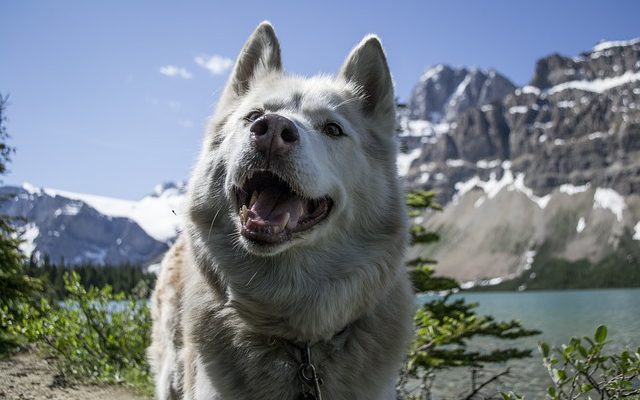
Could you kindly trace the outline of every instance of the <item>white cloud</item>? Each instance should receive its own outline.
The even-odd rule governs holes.
[[[172,65],[168,65],[160,67],[159,72],[163,75],[171,77],[179,77],[187,80],[193,77],[191,73],[183,67],[179,67]]]
[[[195,57],[194,61],[200,66],[208,70],[214,75],[220,75],[227,71],[233,64],[233,60],[219,55],[215,55],[209,56],[203,54]]]
[[[194,125],[192,121],[188,119],[183,119],[185,120],[179,120],[178,123],[181,127],[186,128],[192,128]]]

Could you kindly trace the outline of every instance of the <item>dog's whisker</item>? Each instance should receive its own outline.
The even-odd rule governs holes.
[[[256,270],[249,280],[245,285],[245,287],[249,286],[250,284],[256,276],[258,272],[258,270]]]
[[[213,226],[218,215],[220,211],[220,209],[218,209],[218,210],[214,216],[211,222],[208,233],[207,240],[208,242],[210,239],[210,238]]]
[[[353,98],[347,99],[340,103],[334,106],[333,107],[334,110],[336,110],[340,107],[342,106],[358,100],[359,99],[355,97]]]

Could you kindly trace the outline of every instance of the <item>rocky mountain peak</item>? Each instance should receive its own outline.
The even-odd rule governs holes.
[[[407,152],[401,156],[407,172],[405,180],[409,188],[420,188],[437,190],[441,203],[448,203],[456,193],[456,184],[477,177],[484,181],[494,172],[499,178],[504,172],[500,162],[510,160],[514,173],[520,173],[527,188],[537,195],[544,196],[563,184],[583,185],[587,183],[615,190],[623,195],[640,192],[640,40],[603,42],[576,57],[553,54],[538,61],[530,84],[515,90],[488,104],[470,106],[472,99],[481,104],[490,96],[480,96],[500,74],[441,66],[427,70],[414,90],[412,113],[404,126],[429,125],[429,121],[417,120],[428,116],[423,111],[436,103],[429,100],[443,96],[445,85],[452,93],[444,104],[443,115],[449,110],[456,116],[437,124],[438,129],[408,129],[402,140]],[[484,80],[481,90],[476,86],[480,80]]]
[[[409,119],[430,121],[435,123],[452,120],[460,114],[470,108],[485,105],[500,99],[515,89],[513,83],[494,70],[485,71],[475,68],[456,68],[443,64],[439,64],[426,69],[413,90],[408,103]]]
[[[534,75],[529,85],[542,89],[547,89],[560,84],[573,81],[591,81],[621,76],[625,73],[640,71],[640,38],[627,41],[611,41],[601,42],[588,51],[581,54],[577,57],[570,58],[559,54],[553,54],[541,59],[536,63]]]

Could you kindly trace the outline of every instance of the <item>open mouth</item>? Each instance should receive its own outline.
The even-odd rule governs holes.
[[[261,245],[269,245],[278,244],[291,239],[293,234],[309,230],[324,220],[329,214],[333,201],[327,196],[315,199],[310,199],[297,192],[284,180],[270,171],[262,170],[248,172],[243,185],[235,188],[237,204],[241,227],[240,232],[245,238]]]

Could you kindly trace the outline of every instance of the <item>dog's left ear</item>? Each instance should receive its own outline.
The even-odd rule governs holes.
[[[363,100],[363,107],[365,112],[379,116],[389,113],[395,116],[395,108],[392,79],[382,45],[378,37],[374,35],[368,35],[353,49],[341,68],[340,72],[340,76],[348,82],[354,83],[360,90],[360,94]]]

